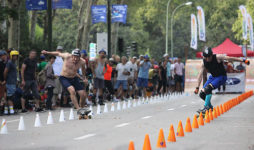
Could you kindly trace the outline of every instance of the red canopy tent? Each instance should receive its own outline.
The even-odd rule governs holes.
[[[227,56],[238,57],[243,57],[242,50],[242,48],[238,45],[234,43],[228,38],[226,38],[226,40],[221,44],[216,47],[212,48],[214,54],[226,54]],[[247,50],[247,55],[248,57],[252,57],[254,56],[254,52],[249,50]],[[202,58],[202,52],[197,52],[196,55],[197,58]]]

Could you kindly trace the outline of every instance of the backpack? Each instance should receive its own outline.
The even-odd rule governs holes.
[[[44,86],[46,83],[47,78],[46,73],[46,68],[48,67],[46,67],[38,73],[38,79],[37,77],[38,81],[38,84],[42,86]]]

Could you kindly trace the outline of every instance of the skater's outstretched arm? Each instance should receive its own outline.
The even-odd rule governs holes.
[[[244,58],[242,59],[243,58],[231,57],[223,55],[216,55],[218,61],[228,60],[229,61],[234,61],[243,62],[248,65],[250,64],[249,60],[248,60]]]
[[[67,53],[63,53],[55,51],[51,52],[44,50],[40,53],[47,55],[50,55],[59,56],[63,58],[66,58],[70,56],[72,54]]]

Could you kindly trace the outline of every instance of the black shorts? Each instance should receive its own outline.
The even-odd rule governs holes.
[[[175,82],[180,82],[181,84],[182,80],[182,76],[176,75],[173,77],[175,78]]]
[[[77,77],[71,78],[67,78],[63,76],[60,76],[59,79],[61,83],[64,88],[65,89],[66,89],[71,86],[72,86],[74,87],[76,91],[84,90],[84,88],[80,82],[79,78]]]

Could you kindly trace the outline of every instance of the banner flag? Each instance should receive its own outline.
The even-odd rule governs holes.
[[[91,8],[92,24],[96,24],[97,23],[102,22],[106,23],[107,21],[107,9],[106,5],[93,5]]]
[[[52,0],[52,8],[55,9],[72,9],[72,0]]]
[[[125,24],[126,23],[127,15],[127,10],[128,6],[126,5],[112,5],[112,13],[111,11],[112,16],[111,14],[112,19],[112,23],[117,22],[121,22]]]
[[[27,10],[46,10],[47,8],[47,0],[26,0],[26,6]]]
[[[249,33],[249,37],[251,50],[254,50],[254,46],[253,31],[253,25],[252,18],[249,13],[248,15],[247,13],[247,24]]]
[[[197,20],[198,18],[199,32],[199,40],[204,41],[206,41],[206,37],[205,22],[205,17],[204,12],[202,8],[203,7],[197,6],[198,11]]]
[[[244,5],[240,5],[239,8],[241,11],[243,18],[242,28],[243,30],[243,39],[246,40],[247,40],[247,11]]]
[[[196,16],[193,14],[191,14],[191,40],[190,47],[196,50],[197,50],[197,25]]]

